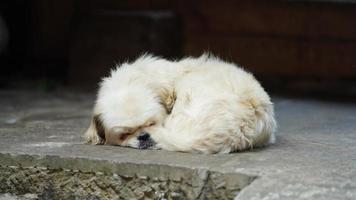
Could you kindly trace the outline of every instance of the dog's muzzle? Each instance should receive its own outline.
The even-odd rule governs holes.
[[[150,149],[154,147],[156,143],[153,140],[150,136],[150,134],[146,132],[141,132],[137,138],[138,142],[139,140],[139,144],[138,148],[141,149]]]

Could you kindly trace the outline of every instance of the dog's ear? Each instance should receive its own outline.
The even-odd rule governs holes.
[[[93,144],[104,144],[105,142],[105,129],[100,118],[100,115],[94,115],[92,119],[89,127],[85,133],[84,135],[86,142],[86,143]]]

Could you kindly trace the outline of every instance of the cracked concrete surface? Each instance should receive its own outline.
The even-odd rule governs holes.
[[[144,188],[155,180],[167,185],[167,180],[172,182],[170,190],[156,189],[158,195],[151,198],[161,199],[177,199],[181,198],[175,190],[183,185],[188,187],[181,189],[186,198],[215,198],[215,195],[221,195],[227,198],[244,199],[356,199],[356,104],[341,103],[285,98],[274,98],[277,120],[279,124],[276,144],[267,148],[226,155],[203,155],[150,150],[139,150],[108,146],[92,146],[82,144],[81,135],[89,123],[92,105],[94,101],[94,95],[75,92],[63,92],[45,93],[30,91],[0,91],[0,165],[2,169],[0,176],[4,178],[9,169],[15,170],[9,174],[14,174],[19,169],[26,171],[38,167],[41,173],[49,173],[54,170],[71,170],[84,176],[91,172],[96,177],[95,173],[116,174],[121,177],[149,177],[149,180],[132,187]],[[42,197],[35,194],[28,194],[25,189],[22,193],[5,189],[5,183],[0,182],[0,198],[33,198]],[[140,190],[136,194],[133,190],[124,190],[128,194],[141,195],[146,191]]]

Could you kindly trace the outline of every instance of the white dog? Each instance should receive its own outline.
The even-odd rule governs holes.
[[[273,106],[268,95],[252,75],[233,64],[225,62],[215,57],[204,54],[198,58],[188,58],[178,61],[171,61],[147,55],[141,57],[132,63],[125,63],[111,72],[110,76],[103,79],[99,90],[92,121],[85,135],[87,142],[94,144],[108,144],[133,147],[143,149],[163,149],[173,151],[211,153],[226,153],[248,149],[254,147],[259,147],[275,141],[274,133],[276,128]]]

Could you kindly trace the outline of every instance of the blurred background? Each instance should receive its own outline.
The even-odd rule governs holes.
[[[0,89],[29,88],[51,91],[60,88],[75,88],[94,92],[101,77],[107,75],[110,68],[121,62],[133,60],[146,51],[169,58],[179,58],[185,56],[198,56],[205,52],[211,52],[229,61],[236,62],[255,74],[269,92],[280,94],[297,94],[303,96],[317,96],[337,98],[355,98],[356,94],[356,0],[271,0],[267,1],[245,0],[198,0],[194,1],[182,0],[63,0],[59,1],[49,0],[0,0]]]

